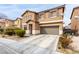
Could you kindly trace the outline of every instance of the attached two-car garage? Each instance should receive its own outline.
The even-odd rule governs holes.
[[[40,27],[40,30],[41,34],[49,34],[58,35],[59,33],[59,26],[44,26]]]

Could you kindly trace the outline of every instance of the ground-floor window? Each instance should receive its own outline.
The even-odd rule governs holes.
[[[0,27],[1,29],[1,25]]]
[[[27,26],[25,24],[24,26],[24,30],[27,30]]]

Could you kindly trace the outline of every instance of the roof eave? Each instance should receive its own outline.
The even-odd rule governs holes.
[[[38,14],[38,13],[34,11],[27,10],[20,16],[23,16],[26,12],[30,12]]]
[[[79,8],[79,6],[75,7],[74,7],[71,14],[70,19],[72,18],[74,10],[78,8]]]
[[[48,9],[43,11],[37,12],[40,13],[47,12],[51,10],[53,10],[59,8],[63,8],[61,7],[65,8],[65,3],[64,5],[58,6],[54,8]]]

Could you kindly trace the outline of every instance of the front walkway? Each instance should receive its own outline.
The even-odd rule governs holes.
[[[24,54],[48,54],[57,53],[56,50],[59,37],[60,36],[54,35],[34,35],[29,37],[22,39],[24,40],[19,41],[19,42],[7,39],[1,38],[0,39],[0,53],[9,54],[7,53],[11,54],[15,53]],[[1,52],[2,51],[4,52]]]

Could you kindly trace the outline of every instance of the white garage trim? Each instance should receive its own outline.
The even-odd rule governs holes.
[[[59,35],[63,34],[63,26],[61,25],[59,25]]]
[[[59,35],[60,35],[64,32],[62,30],[59,30]]]

